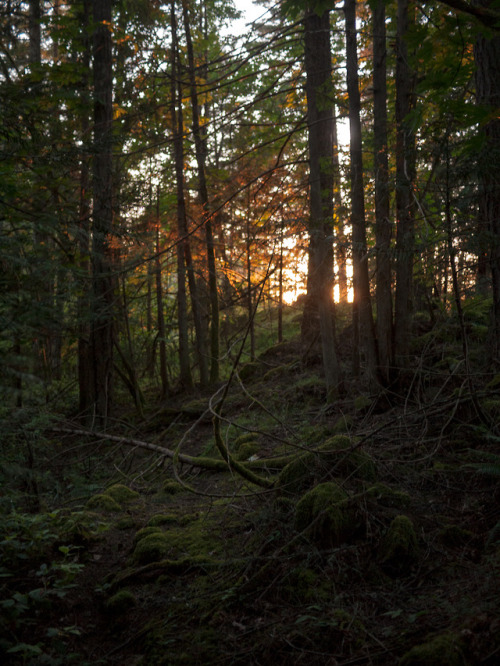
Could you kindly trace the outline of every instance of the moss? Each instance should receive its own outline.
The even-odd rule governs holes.
[[[184,490],[183,486],[179,482],[170,480],[164,483],[162,487],[162,492],[167,495],[174,495],[183,492]]]
[[[137,544],[140,540],[149,535],[155,533],[161,533],[162,531],[159,526],[146,526],[137,532],[134,538],[134,544]]]
[[[400,515],[395,517],[391,523],[387,532],[380,545],[379,552],[379,561],[382,567],[387,573],[395,575],[403,575],[409,572],[410,567],[415,563],[418,558],[418,543],[416,533],[412,522],[406,515]]]
[[[496,374],[493,378],[486,386],[487,389],[492,390],[497,390],[500,386],[500,374]]]
[[[353,418],[349,415],[344,415],[338,419],[334,425],[332,429],[332,434],[342,434],[347,432],[351,430],[353,425]]]
[[[437,666],[465,666],[466,662],[462,653],[460,640],[454,634],[441,634],[428,642],[415,646],[404,655],[399,661],[399,666]]]
[[[126,504],[132,502],[140,497],[140,494],[124,485],[120,484],[114,484],[105,491],[105,494],[111,497],[120,504]]]
[[[303,495],[297,504],[295,514],[295,527],[298,532],[306,531],[312,540],[322,546],[328,547],[335,546],[352,536],[359,526],[359,522],[347,502],[348,496],[340,486],[334,482],[327,482],[318,485]]]
[[[245,442],[241,444],[236,452],[235,456],[237,460],[242,461],[247,460],[256,454],[260,449],[260,445],[256,442]]]
[[[159,561],[167,557],[171,551],[171,546],[170,541],[165,533],[158,531],[154,532],[144,536],[137,542],[132,558],[135,564],[147,564],[153,562]]]
[[[444,545],[452,547],[458,547],[466,545],[474,539],[474,535],[471,531],[463,529],[455,525],[448,525],[440,530],[439,535],[440,540]]]
[[[131,516],[125,516],[119,520],[115,525],[116,528],[120,530],[125,530],[136,527],[136,523],[135,519]]]
[[[295,494],[300,492],[311,486],[314,480],[316,462],[314,453],[304,453],[293,460],[284,467],[279,476],[279,488],[287,492]]]
[[[369,410],[373,403],[369,397],[361,395],[354,399],[354,408],[356,412],[363,413],[367,412]]]
[[[162,525],[167,524],[178,524],[178,517],[174,514],[157,514],[152,516],[148,522],[146,526],[153,526],[153,527]]]
[[[234,441],[233,444],[234,450],[239,450],[240,446],[245,443],[250,442],[254,443],[256,437],[255,433],[249,432],[245,432],[237,437]]]
[[[106,611],[114,615],[121,615],[127,612],[131,608],[135,606],[137,602],[136,598],[132,592],[126,589],[124,589],[119,591],[107,600],[105,604]]]
[[[411,502],[411,498],[409,494],[403,491],[395,490],[383,484],[379,483],[367,489],[367,496],[374,498],[381,506],[396,508],[407,508]]]
[[[184,526],[177,525],[169,526],[168,531],[164,532],[157,526],[149,526],[140,531],[136,537],[136,544],[132,559],[135,564],[146,564],[166,559],[179,560],[186,557],[193,557],[198,556],[206,559],[208,555],[215,556],[222,548],[219,532],[215,529],[213,521],[192,515],[179,518],[180,522],[187,522]],[[151,530],[148,534],[144,531]]]
[[[106,494],[96,494],[89,499],[86,505],[86,509],[96,510],[100,510],[110,512],[119,512],[122,508],[118,502],[110,496]]]
[[[319,452],[328,462],[334,464],[336,475],[347,477],[353,476],[368,481],[375,481],[377,476],[377,472],[375,464],[371,457],[361,448],[352,449],[353,442],[350,437],[343,435],[337,435],[327,440],[320,448]]]
[[[255,361],[249,362],[245,364],[239,369],[238,373],[241,379],[244,381],[249,379],[260,373],[262,370],[262,363]]]

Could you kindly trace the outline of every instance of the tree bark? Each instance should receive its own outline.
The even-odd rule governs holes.
[[[158,188],[157,192],[156,213],[156,249],[155,270],[156,288],[157,316],[159,343],[160,369],[161,388],[161,399],[167,395],[169,389],[168,382],[166,354],[166,332],[164,311],[161,260],[160,253],[160,193]]]
[[[336,350],[333,293],[333,141],[333,95],[331,71],[330,18],[329,9],[320,16],[309,7],[304,18],[305,34],[305,59],[310,178],[309,261],[308,292],[306,306],[304,311],[302,331],[310,337],[315,327],[313,314],[318,313],[325,376],[328,389],[337,389],[341,384],[340,370]]]
[[[184,164],[183,133],[182,98],[180,87],[178,60],[177,27],[175,13],[175,1],[172,0],[171,9],[171,26],[172,36],[171,59],[171,119],[173,138],[174,161],[175,165],[177,198],[177,223],[179,239],[177,246],[177,283],[178,293],[177,298],[178,310],[179,351],[180,373],[180,382],[188,390],[193,388],[193,381],[191,372],[189,352],[188,319],[186,288],[186,266],[185,261],[186,245],[189,241],[186,232],[187,227],[185,216],[184,179],[183,170]]]
[[[93,18],[95,26],[93,40],[94,119],[93,180],[93,215],[91,260],[92,266],[92,291],[91,308],[92,312],[91,333],[91,342],[94,410],[97,421],[105,425],[109,416],[112,403],[113,367],[113,302],[112,257],[110,244],[113,224],[112,177],[112,64],[111,41],[111,0],[93,0]]]
[[[199,183],[199,198],[202,205],[206,242],[211,321],[210,330],[210,383],[215,383],[219,381],[219,304],[215,252],[215,246],[212,222],[212,217],[210,213],[208,191],[206,179],[206,144],[201,132],[199,113],[199,106],[195,74],[194,57],[188,9],[186,0],[182,1],[188,57],[191,101],[192,105],[192,122]],[[202,384],[208,383],[204,380]]]
[[[389,371],[392,360],[392,307],[390,245],[392,233],[390,215],[387,118],[386,44],[385,7],[385,0],[376,0],[373,12],[373,53],[374,127],[375,208],[376,226],[376,277],[377,335],[380,373],[385,384],[389,379]]]
[[[359,312],[359,343],[365,354],[366,370],[370,383],[376,379],[377,355],[370,292],[366,232],[361,129],[356,28],[356,0],[346,0],[344,6],[346,25],[346,51],[347,83],[349,103],[350,138],[351,219],[352,224],[354,305],[354,312]],[[358,366],[358,360],[354,357],[354,367]],[[356,329],[356,320],[353,324]]]
[[[411,330],[414,245],[414,212],[413,187],[415,164],[414,136],[408,120],[413,92],[413,75],[410,67],[406,38],[409,26],[409,0],[398,0],[396,48],[397,52],[396,75],[396,208],[397,225],[396,244],[397,256],[396,279],[394,347],[394,357],[396,365],[403,367],[407,360]]]
[[[477,103],[491,110],[490,119],[480,129],[485,139],[479,161],[480,195],[480,215],[489,239],[489,260],[493,301],[492,334],[493,343],[492,350],[496,362],[500,362],[500,180],[498,174],[498,165],[500,161],[500,120],[497,115],[500,104],[500,36],[498,32],[491,34],[479,34],[475,46],[476,80],[476,97]],[[480,0],[476,4],[478,10],[491,10],[493,3],[489,0]]]

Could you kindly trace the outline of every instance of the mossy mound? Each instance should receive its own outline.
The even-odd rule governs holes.
[[[367,495],[376,500],[378,504],[385,507],[402,509],[408,507],[411,503],[411,498],[409,494],[403,491],[395,490],[384,484],[379,483],[367,489]]]
[[[254,441],[247,441],[249,442],[244,442],[240,445],[235,453],[236,460],[242,461],[249,460],[252,456],[256,455],[260,448],[260,444]]]
[[[447,525],[440,530],[439,535],[440,540],[443,545],[451,547],[460,547],[469,544],[474,538],[474,534],[469,530],[467,530],[455,525]]]
[[[254,377],[262,372],[263,367],[261,363],[257,361],[252,361],[245,364],[239,369],[238,373],[240,377],[243,381],[250,379]]]
[[[133,593],[130,590],[124,589],[119,591],[107,600],[105,604],[105,608],[107,612],[115,616],[123,614],[136,605],[137,601]]]
[[[115,484],[110,487],[106,489],[105,494],[111,497],[118,503],[122,505],[130,503],[134,501],[140,497],[139,493],[133,490],[122,484]]]
[[[156,531],[144,536],[138,541],[134,550],[132,558],[134,563],[141,565],[159,561],[167,557],[171,552],[171,543],[167,535],[160,531]]]
[[[184,490],[183,486],[179,482],[170,480],[164,483],[162,487],[162,492],[166,495],[174,495],[183,492]]]
[[[370,456],[362,448],[357,448],[349,450],[353,445],[351,438],[345,435],[336,435],[329,439],[320,447],[319,452],[324,459],[335,466],[335,474],[345,478],[353,476],[353,477],[368,481],[375,481],[377,477],[376,465]]]
[[[428,642],[415,646],[404,655],[399,661],[399,666],[465,666],[467,663],[462,653],[460,640],[454,634],[441,634]]]
[[[137,532],[134,538],[134,544],[137,544],[140,540],[149,535],[155,533],[161,533],[162,531],[159,526],[146,526]]]
[[[162,525],[171,524],[178,524],[178,517],[174,514],[157,514],[152,516],[146,525],[149,527],[153,526],[153,527]]]
[[[412,522],[406,515],[399,515],[393,519],[386,534],[382,540],[379,550],[379,561],[383,569],[388,573],[394,575],[404,575],[408,573],[410,568],[418,559],[418,545],[417,536]]]
[[[119,512],[122,508],[120,504],[113,498],[109,495],[105,493],[101,494],[97,494],[91,497],[86,504],[86,508],[92,510],[97,510],[109,512]]]
[[[298,456],[284,467],[279,476],[279,488],[286,492],[296,494],[310,487],[333,472],[335,476],[346,478],[352,477],[375,482],[377,474],[375,464],[367,453],[360,449],[352,450],[352,441],[347,435],[336,435],[331,437],[318,448],[313,451],[307,452]]]
[[[348,497],[345,491],[335,482],[326,482],[316,486],[301,497],[296,507],[294,525],[296,530],[300,532],[305,531],[310,538],[319,545],[326,547],[336,546],[346,540],[356,532],[359,527],[359,522],[356,518],[355,513],[348,505]]]
[[[288,493],[297,494],[313,485],[316,472],[316,457],[314,453],[304,453],[293,460],[284,467],[279,476],[279,488]]]

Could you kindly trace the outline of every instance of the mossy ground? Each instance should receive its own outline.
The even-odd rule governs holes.
[[[254,455],[264,464],[254,471],[275,481],[272,489],[263,489],[243,480],[234,470],[206,469],[173,461],[139,449],[115,451],[113,460],[120,474],[106,473],[81,501],[92,524],[107,525],[80,540],[71,556],[84,566],[71,589],[43,614],[32,608],[33,623],[23,635],[19,617],[9,621],[8,632],[17,631],[20,642],[41,641],[51,627],[76,627],[78,634],[63,634],[61,653],[51,652],[53,660],[78,653],[77,663],[134,666],[191,664],[280,665],[366,664],[371,666],[440,664],[496,666],[500,645],[500,550],[494,536],[499,517],[499,476],[481,473],[471,465],[484,458],[471,454],[472,446],[495,456],[495,442],[468,403],[467,421],[457,406],[463,385],[449,369],[438,371],[435,340],[421,346],[434,356],[418,359],[429,371],[411,383],[411,392],[395,397],[389,410],[373,399],[361,409],[355,397],[367,394],[366,386],[355,387],[332,402],[326,402],[317,362],[298,363],[300,344],[287,342],[263,356],[242,376],[248,393],[232,386],[223,414],[231,423],[224,422],[221,435],[233,454],[245,460]],[[135,423],[133,437],[155,442],[194,456],[214,451],[211,420],[200,418],[211,396],[198,395],[188,408],[162,410],[160,428],[157,407],[151,409],[152,421]],[[63,546],[78,536],[72,527],[44,553],[49,563]],[[30,566],[18,570],[24,593],[31,576],[34,588],[40,585],[32,559]],[[448,330],[445,337],[449,359],[461,348]],[[296,456],[285,468],[283,456]],[[97,445],[94,461],[103,456]]]

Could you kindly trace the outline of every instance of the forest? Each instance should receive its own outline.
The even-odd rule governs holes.
[[[253,0],[2,0],[0,10],[0,659],[3,664],[166,666],[206,664],[342,666],[495,666],[500,652],[500,0]],[[258,19],[244,19],[251,3]]]

